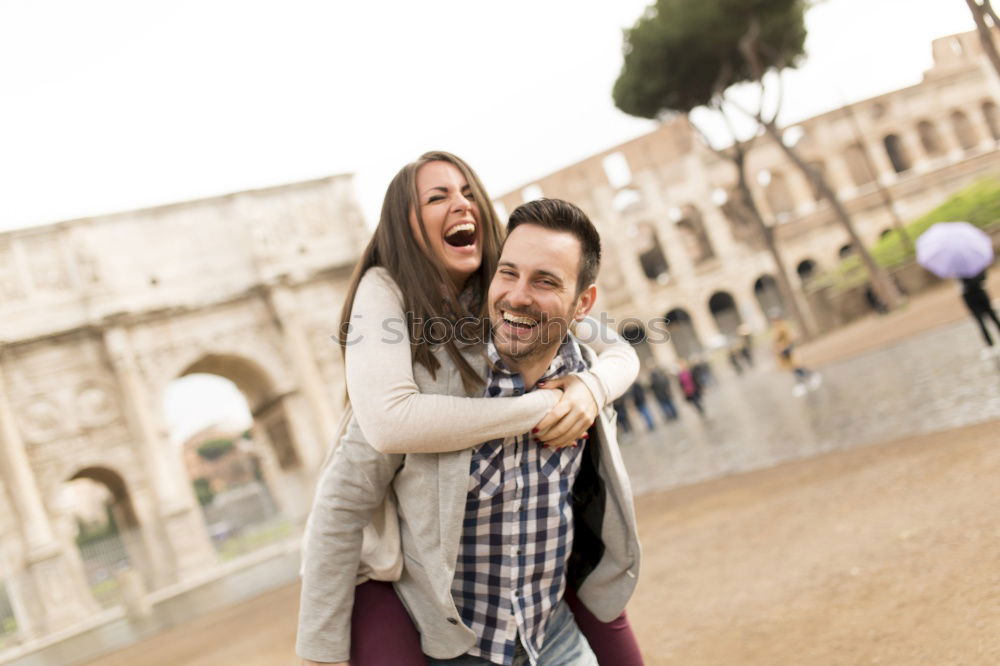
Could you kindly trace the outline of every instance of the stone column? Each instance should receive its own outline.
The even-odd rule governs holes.
[[[158,427],[151,402],[150,394],[141,376],[128,332],[121,327],[105,330],[104,339],[106,349],[120,387],[131,432],[134,437],[142,465],[157,504],[156,509],[162,528],[162,541],[169,549],[170,579],[182,581],[215,566],[217,558],[209,540],[203,516],[181,465],[180,455],[171,450],[170,443]],[[162,558],[162,553],[151,554],[154,559]],[[154,562],[154,570],[163,566]],[[161,579],[156,581],[160,586],[165,582]]]
[[[15,605],[19,610],[18,621],[22,634],[27,638],[40,636],[67,627],[84,619],[97,610],[97,606],[79,569],[73,566],[72,556],[58,540],[32,471],[24,442],[15,422],[14,413],[8,399],[2,365],[0,363],[0,465],[18,521],[24,543],[24,570],[10,591]]]
[[[321,464],[329,447],[334,445],[333,439],[338,425],[332,407],[332,398],[326,390],[317,362],[313,355],[309,340],[300,318],[297,294],[286,286],[277,285],[271,288],[271,303],[281,328],[285,348],[289,354],[295,378],[308,409],[314,437],[310,437],[296,427],[298,451],[305,469],[315,472]]]

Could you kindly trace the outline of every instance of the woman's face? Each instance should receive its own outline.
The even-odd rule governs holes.
[[[454,164],[442,161],[432,161],[420,167],[416,173],[417,201],[430,244],[430,249],[445,268],[457,289],[461,289],[470,275],[478,269],[482,260],[482,251],[479,209],[464,175]],[[425,246],[415,209],[410,216],[410,224],[414,237],[421,247]]]

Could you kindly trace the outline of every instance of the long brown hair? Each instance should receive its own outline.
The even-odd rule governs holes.
[[[349,324],[359,283],[368,269],[377,266],[385,268],[401,290],[410,335],[411,357],[434,375],[441,364],[432,354],[432,347],[422,326],[442,318],[452,321],[470,315],[476,318],[480,326],[486,326],[486,292],[497,266],[502,242],[502,229],[487,193],[476,173],[461,159],[447,152],[433,151],[421,155],[419,159],[403,167],[390,182],[383,201],[379,222],[353,273],[341,315],[338,342],[346,351]],[[471,300],[464,306],[444,266],[432,251],[418,201],[416,174],[423,165],[436,161],[448,162],[458,168],[468,182],[479,211],[479,238],[483,256],[479,268],[469,277],[464,288],[470,290]],[[483,386],[483,380],[462,355],[453,334],[440,343],[459,370],[464,387],[469,394]],[[422,245],[414,238],[409,219],[411,212],[415,212],[424,241]]]

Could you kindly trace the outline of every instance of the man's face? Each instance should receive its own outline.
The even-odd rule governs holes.
[[[528,223],[517,227],[508,237],[504,245],[497,270],[490,285],[488,299],[494,343],[502,356],[516,363],[540,358],[560,345],[573,321],[582,319],[592,308],[597,290],[592,285],[577,295],[577,282],[581,253],[580,241],[570,233],[550,230]]]

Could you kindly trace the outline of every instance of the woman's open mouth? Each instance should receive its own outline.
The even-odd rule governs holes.
[[[452,247],[466,247],[474,244],[476,240],[476,225],[471,222],[456,225],[448,230],[444,238],[445,242]]]

